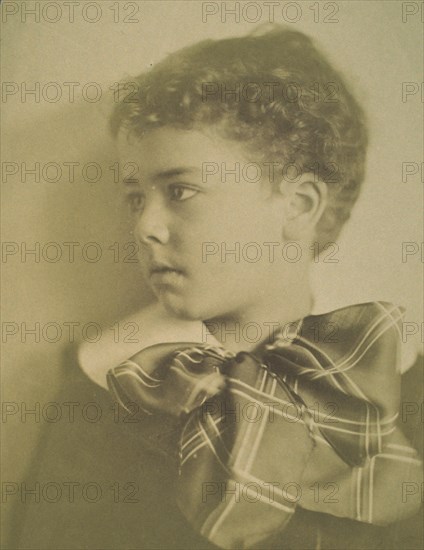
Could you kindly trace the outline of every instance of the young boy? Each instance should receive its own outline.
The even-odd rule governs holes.
[[[363,179],[367,138],[363,114],[342,79],[305,35],[278,27],[270,32],[233,39],[203,42],[176,53],[119,91],[121,100],[112,117],[113,132],[120,147],[127,195],[135,216],[134,234],[142,250],[142,266],[158,301],[129,320],[140,327],[140,342],[104,341],[83,345],[79,351],[80,368],[74,353],[63,358],[59,393],[46,409],[70,411],[57,421],[47,415],[29,471],[21,485],[7,480],[4,492],[17,502],[9,548],[48,549],[146,549],[287,548],[422,549],[421,515],[412,516],[420,505],[421,490],[418,457],[393,422],[399,411],[399,308],[383,302],[356,305],[317,316],[308,280],[310,267],[318,253],[333,254],[340,229],[349,216]],[[411,368],[402,377],[402,401],[409,411],[420,410],[420,368]],[[398,419],[415,448],[422,431],[417,412]],[[107,390],[107,376],[114,398]]]
[[[402,311],[393,305],[379,302],[348,307],[325,315],[313,315],[313,299],[309,279],[313,255],[335,242],[358,196],[364,177],[367,135],[363,112],[342,78],[305,34],[278,27],[266,32],[217,41],[208,40],[176,52],[132,82],[130,95],[125,84],[110,123],[125,167],[133,167],[124,179],[127,198],[135,217],[134,234],[140,245],[143,270],[159,302],[146,315],[168,315],[177,328],[187,322],[187,337],[171,338],[157,320],[157,336],[150,343],[144,338],[142,351],[108,372],[108,385],[121,405],[131,411],[130,402],[151,416],[149,439],[156,442],[164,430],[171,435],[161,445],[180,467],[175,501],[196,532],[221,548],[335,547],[334,528],[350,531],[352,547],[364,547],[364,540],[382,535],[371,526],[391,524],[417,511],[419,501],[402,498],[402,487],[420,483],[420,461],[396,426],[400,393],[398,332]],[[202,338],[193,338],[188,328],[202,321]],[[96,379],[105,387],[104,367]]]

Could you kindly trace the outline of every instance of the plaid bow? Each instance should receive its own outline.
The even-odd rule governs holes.
[[[162,344],[146,348],[108,373],[109,388],[124,408],[131,402],[139,404],[147,414],[179,417],[182,423],[179,451],[180,476],[177,502],[184,515],[201,534],[222,548],[252,548],[285,527],[298,505],[309,510],[381,525],[398,520],[416,511],[419,502],[405,497],[404,484],[422,482],[421,462],[396,425],[400,398],[399,350],[402,310],[388,303],[378,302],[346,307],[324,315],[309,316],[292,324],[290,333],[281,333],[258,355],[245,352],[232,354],[219,347],[196,343]],[[333,327],[323,339],[317,337],[317,327]]]

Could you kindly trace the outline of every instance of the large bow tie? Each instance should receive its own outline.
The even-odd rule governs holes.
[[[416,510],[420,503],[405,496],[405,484],[422,482],[421,462],[396,425],[400,396],[399,350],[402,310],[388,303],[378,302],[351,306],[323,315],[307,317],[293,324],[291,334],[280,334],[258,355],[245,352],[232,354],[219,347],[196,343],[162,344],[147,348],[108,372],[108,386],[123,407],[130,408],[129,403],[137,403],[147,414],[179,417],[182,426],[179,450],[180,475],[177,502],[190,523],[204,536],[222,548],[253,548],[277,531],[283,530],[298,505],[304,508],[370,523],[383,524],[398,520]],[[320,337],[319,327],[333,327]]]

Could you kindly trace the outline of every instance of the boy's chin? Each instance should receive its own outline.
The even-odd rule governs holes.
[[[206,319],[207,315],[204,308],[203,309],[198,300],[196,304],[184,299],[180,296],[170,295],[161,293],[157,297],[158,299],[168,313],[173,316],[181,319],[193,321]]]
[[[158,300],[170,315],[188,321],[204,321],[222,316],[224,316],[229,313],[228,300],[223,300],[222,294],[203,291],[201,292],[184,293],[164,292],[155,293]]]

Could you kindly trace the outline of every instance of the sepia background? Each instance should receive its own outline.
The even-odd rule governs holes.
[[[230,15],[223,23],[219,13],[202,22],[202,1],[138,1],[138,23],[113,22],[112,2],[96,2],[102,6],[102,16],[96,24],[83,20],[80,8],[76,9],[74,23],[64,16],[59,22],[35,21],[30,17],[22,23],[19,13],[2,19],[2,82],[17,83],[20,92],[2,97],[3,123],[3,162],[22,164],[79,162],[81,166],[94,161],[103,167],[103,177],[96,183],[85,182],[77,168],[75,181],[37,182],[30,175],[24,183],[20,173],[2,178],[2,242],[16,243],[19,252],[2,257],[2,323],[16,323],[20,330],[14,335],[3,335],[2,370],[2,401],[29,404],[51,402],[58,386],[58,368],[69,339],[65,330],[57,343],[22,335],[21,323],[30,328],[40,322],[40,331],[46,323],[95,323],[109,328],[117,319],[140,308],[151,297],[140,276],[137,263],[124,263],[123,244],[133,240],[130,223],[109,167],[118,159],[107,129],[107,116],[113,101],[112,83],[141,72],[170,52],[201,39],[246,34],[256,25],[243,20],[236,24]],[[387,300],[407,307],[406,321],[422,324],[422,261],[419,251],[402,259],[402,243],[411,243],[409,250],[417,250],[422,240],[422,175],[419,171],[406,178],[402,173],[403,162],[420,168],[422,160],[422,107],[421,90],[402,98],[402,83],[411,83],[409,91],[420,88],[422,61],[422,27],[419,13],[406,17],[405,8],[414,11],[415,2],[381,1],[336,2],[338,22],[324,22],[325,10],[315,23],[312,2],[297,1],[302,13],[299,21],[286,24],[312,35],[346,76],[369,115],[371,135],[366,183],[350,222],[339,239],[339,263],[317,263],[315,278],[317,308],[325,310],[367,300]],[[27,467],[42,424],[15,416],[2,423],[3,480],[20,481]],[[24,242],[29,249],[36,243],[50,243],[76,242],[74,263],[65,256],[57,262],[37,261],[29,253],[23,262],[20,254]],[[30,94],[23,102],[20,93],[24,82],[30,89],[35,84],[77,82],[73,104],[64,93],[58,102],[35,101]],[[103,92],[101,100],[92,104],[81,97],[81,88],[88,82],[98,82]],[[98,262],[84,261],[80,252],[83,244],[96,241],[104,252]],[[420,333],[409,337],[409,354],[420,346]],[[3,507],[4,535],[7,542],[8,506]],[[109,247],[118,242],[118,262]],[[20,10],[22,2],[5,2],[17,6]],[[275,22],[286,22],[276,14]]]

